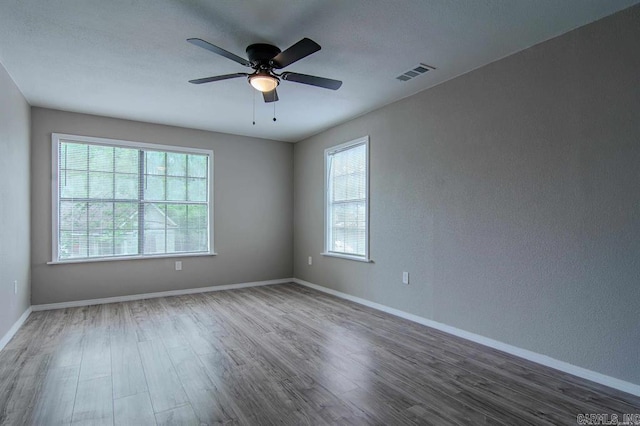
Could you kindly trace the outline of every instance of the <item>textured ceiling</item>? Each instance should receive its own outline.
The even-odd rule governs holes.
[[[294,142],[374,109],[447,80],[505,56],[635,4],[639,0],[317,0],[191,1],[169,0],[0,0],[0,59],[31,105]],[[197,86],[187,83],[189,79],[246,71],[242,66],[185,42],[190,37],[201,38],[244,57],[246,45],[264,41],[284,49],[306,36],[319,43],[323,49],[286,69],[341,80],[345,83],[337,92],[284,81],[278,88],[280,101],[275,104],[277,122],[272,122],[273,104],[265,104],[243,78]],[[399,82],[395,77],[422,62],[438,68],[408,82]],[[252,125],[254,92],[256,96],[256,126]]]

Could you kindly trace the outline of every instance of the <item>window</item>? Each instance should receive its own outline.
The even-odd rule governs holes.
[[[325,255],[343,257],[356,260],[369,261],[368,238],[368,218],[369,214],[368,191],[368,136],[325,150]]]
[[[212,214],[211,193],[213,152],[206,150],[58,134],[52,134],[53,153],[53,262],[122,258],[135,258],[181,254],[212,254]]]

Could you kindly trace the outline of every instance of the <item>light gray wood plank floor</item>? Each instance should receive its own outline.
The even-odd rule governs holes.
[[[293,284],[287,284],[32,313],[28,320],[0,355],[0,425],[104,424],[109,425],[292,424],[467,425],[472,424],[537,425],[576,424],[577,415],[599,413],[609,415],[640,414],[640,399],[396,317]]]

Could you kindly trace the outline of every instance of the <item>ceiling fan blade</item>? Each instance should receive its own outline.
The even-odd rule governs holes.
[[[200,47],[222,56],[233,61],[245,66],[251,67],[251,63],[247,60],[243,58],[225,50],[210,43],[198,38],[190,38],[186,40],[192,44]]]
[[[281,77],[285,80],[319,87],[334,90],[336,90],[340,88],[342,84],[342,81],[309,75],[292,72],[284,72]]]
[[[269,92],[263,92],[263,97],[265,102],[267,103],[274,102],[279,100],[277,92],[277,90],[275,89]]]
[[[248,76],[248,74],[246,73],[233,73],[235,74],[230,74],[215,76],[204,78],[189,80],[189,83],[196,84],[200,84],[235,78]]]
[[[312,40],[307,38],[304,38],[284,51],[275,56],[272,60],[274,67],[278,69],[283,68],[321,49],[321,46]]]

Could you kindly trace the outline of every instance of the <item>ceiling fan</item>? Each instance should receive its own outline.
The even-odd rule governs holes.
[[[249,83],[257,90],[263,93],[264,102],[273,102],[278,101],[277,87],[281,79],[294,82],[333,90],[337,90],[342,85],[341,81],[316,76],[285,71],[279,74],[274,71],[284,68],[312,54],[321,49],[320,45],[308,38],[304,38],[287,49],[282,51],[276,46],[261,43],[249,45],[246,49],[248,60],[234,54],[199,38],[188,38],[188,42],[217,54],[254,70],[252,73],[235,73],[190,80],[191,84],[200,84],[242,77],[247,77]]]

